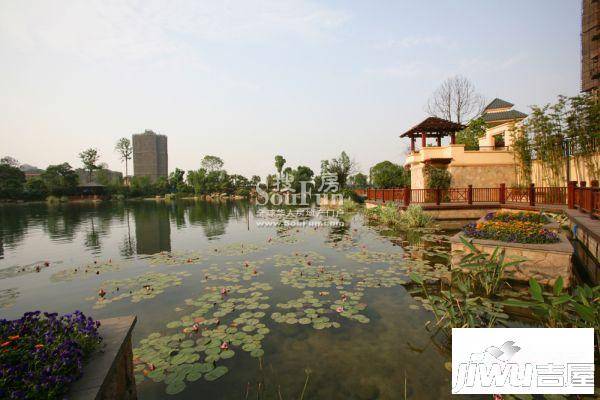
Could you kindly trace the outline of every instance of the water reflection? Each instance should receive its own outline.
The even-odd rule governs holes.
[[[61,244],[78,243],[94,255],[98,255],[114,246],[120,256],[129,258],[137,254],[151,254],[172,249],[172,231],[190,227],[198,227],[204,237],[210,240],[225,235],[230,220],[249,221],[249,213],[253,213],[252,206],[247,202],[213,202],[179,201],[168,202],[152,201],[133,202],[73,203],[68,204],[48,205],[44,203],[35,203],[23,205],[0,205],[0,259],[7,257],[7,251],[17,255],[19,246],[37,239],[47,242],[39,245],[34,249],[41,253],[40,245],[49,247]],[[120,238],[114,242],[115,236]],[[113,235],[110,230],[116,230]]]
[[[136,248],[137,254],[153,254],[158,252],[171,250],[171,233],[169,215],[170,208],[166,208],[162,204],[149,202],[142,202],[133,209],[133,213],[135,221],[135,226]]]

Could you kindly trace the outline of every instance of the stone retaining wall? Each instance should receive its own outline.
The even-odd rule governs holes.
[[[498,247],[505,250],[507,261],[520,260],[525,260],[517,266],[512,266],[505,269],[506,278],[522,281],[529,281],[533,276],[538,282],[552,286],[558,277],[562,277],[566,286],[570,286],[573,280],[572,259],[574,249],[564,234],[558,233],[560,243],[547,244],[511,243],[493,240],[467,238],[480,251],[490,254]],[[462,257],[471,251],[460,241],[461,232],[450,238],[452,254],[452,268],[458,268]],[[553,223],[547,226],[555,227]]]
[[[133,361],[131,335],[137,319],[134,315],[101,320],[99,331],[103,339],[101,350],[94,354],[84,367],[83,376],[73,384],[66,397],[71,400],[136,400],[137,396],[133,368]]]

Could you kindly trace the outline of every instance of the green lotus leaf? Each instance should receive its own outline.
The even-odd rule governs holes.
[[[214,364],[212,363],[200,363],[198,364],[194,364],[199,367],[197,367],[198,372],[202,373],[206,373],[214,369]]]
[[[181,380],[177,380],[167,385],[165,392],[170,395],[174,395],[179,393],[183,391],[186,387],[185,383]]]
[[[182,326],[181,321],[173,321],[168,323],[167,323],[166,327],[170,329],[180,327]]]
[[[228,372],[228,368],[224,366],[218,366],[216,368],[204,375],[204,378],[208,381],[213,381],[218,379],[224,375]]]
[[[263,356],[264,354],[264,350],[260,349],[256,349],[252,351],[251,351],[250,355],[253,357],[258,358]]]
[[[220,353],[220,358],[223,359],[227,359],[233,357],[235,354],[236,353],[232,350],[228,349]]]
[[[185,376],[174,372],[175,373],[168,374],[165,378],[164,380],[165,384],[169,385],[177,381],[183,381],[183,380]]]
[[[202,373],[196,371],[192,371],[186,375],[186,380],[190,381],[191,382],[195,381],[201,378],[202,377]]]
[[[220,358],[221,357],[217,354],[210,354],[212,355],[207,355],[204,360],[207,363],[213,363],[219,360]]]
[[[220,349],[219,347],[210,347],[205,350],[205,353],[208,355],[214,355],[219,354],[221,350]]]

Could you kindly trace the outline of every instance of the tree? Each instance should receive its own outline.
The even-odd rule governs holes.
[[[426,107],[427,111],[430,115],[456,122],[461,123],[482,112],[484,105],[484,98],[476,92],[474,85],[465,77],[459,75],[446,79],[436,90],[430,98]]]
[[[42,199],[46,198],[48,194],[48,190],[44,181],[41,177],[34,177],[27,180],[24,187],[24,195],[29,199]]]
[[[281,180],[281,176],[283,167],[285,165],[286,161],[284,157],[280,155],[276,155],[275,158],[275,166],[278,172],[280,180]]]
[[[89,148],[80,153],[79,152],[79,157],[84,165],[84,169],[88,171],[88,182],[91,182],[92,176],[92,172],[95,170],[100,168],[96,165],[100,157],[97,149]]]
[[[220,170],[222,169],[224,165],[224,161],[220,158],[216,156],[208,155],[207,155],[202,159],[201,163],[201,167],[205,169],[207,172],[211,172]]]
[[[426,165],[424,169],[426,180],[426,187],[429,189],[446,189],[450,188],[451,184],[452,177],[449,171],[443,168],[438,168],[430,165]]]
[[[9,165],[13,167],[19,167],[20,164],[18,160],[10,156],[5,156],[0,159],[0,164],[5,164]]]
[[[275,174],[268,174],[266,178],[266,180],[267,188],[270,189],[274,188],[276,183],[277,177]]]
[[[79,178],[77,174],[67,162],[59,165],[51,165],[41,174],[41,178],[44,182],[50,195],[60,196],[72,194],[77,186]]]
[[[368,176],[362,173],[357,173],[349,178],[349,185],[355,188],[366,188],[368,185]]]
[[[372,167],[370,171],[371,180],[374,186],[378,188],[389,188],[406,187],[410,186],[410,181],[403,167],[390,161],[383,161]]]
[[[356,162],[347,155],[345,151],[343,151],[338,158],[334,158],[330,160],[322,160],[321,167],[322,173],[335,174],[337,175],[337,181],[341,189],[345,188],[347,181],[348,177],[355,171],[356,167]]]
[[[486,125],[485,121],[481,118],[475,118],[477,119],[472,119],[464,130],[458,132],[456,136],[456,140],[458,144],[465,144],[465,150],[479,150],[479,139],[485,136],[486,130]]]
[[[25,174],[19,168],[4,162],[0,164],[0,198],[9,199],[17,199],[21,197],[23,193],[23,186],[25,182]]]
[[[127,138],[123,137],[123,138],[119,139],[115,146],[115,150],[120,156],[121,160],[125,162],[125,179],[127,183],[128,177],[128,162],[131,158],[133,150],[131,145],[131,141]]]
[[[181,191],[181,189],[185,189],[184,178],[185,173],[182,169],[176,168],[175,171],[170,174],[168,180],[169,185],[169,189],[171,193],[179,191]]]
[[[291,174],[294,178],[292,186],[296,192],[300,192],[301,188],[301,182],[312,182],[314,173],[309,167],[300,165],[297,169],[292,171]]]

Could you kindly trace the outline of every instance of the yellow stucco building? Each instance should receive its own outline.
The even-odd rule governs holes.
[[[512,137],[512,132],[520,126],[527,115],[519,111],[512,109],[513,104],[503,100],[496,98],[486,107],[481,115],[487,126],[486,135],[479,140],[479,150],[465,150],[465,144],[456,144],[455,134],[465,126],[435,117],[429,117],[400,136],[411,138],[411,150],[405,161],[405,167],[411,170],[411,188],[416,189],[426,188],[426,175],[424,170],[427,165],[434,167],[447,169],[452,176],[452,187],[466,187],[470,184],[474,187],[497,187],[502,183],[510,186],[516,184],[516,163],[511,149]],[[450,136],[450,143],[442,147],[442,138]],[[422,139],[420,149],[416,149],[416,142],[418,138]],[[436,138],[435,143],[428,143],[428,139]]]

